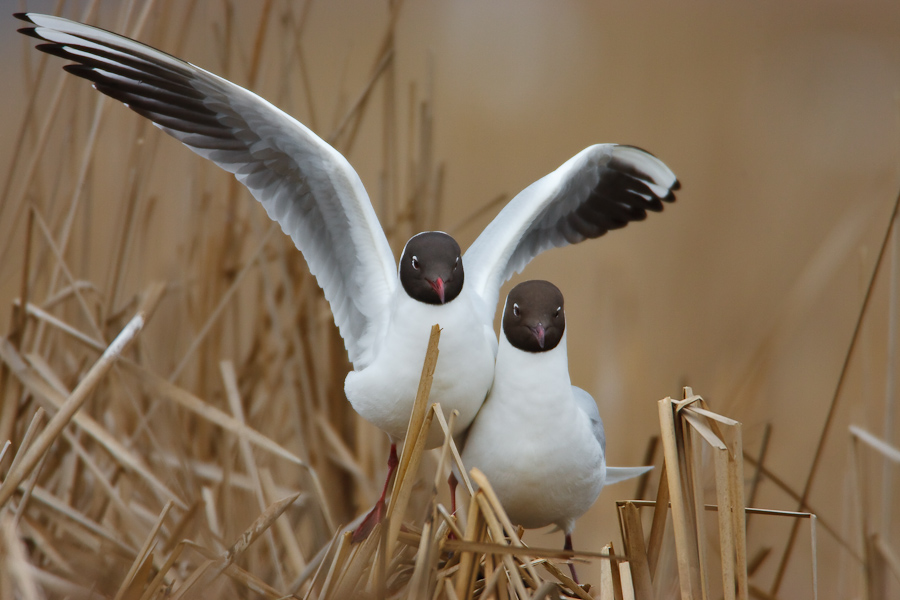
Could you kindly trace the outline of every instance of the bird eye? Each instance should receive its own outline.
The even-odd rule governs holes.
[[[513,315],[517,317],[520,315],[520,310],[517,303],[514,303],[513,308]]]
[[[554,317],[559,317],[561,311],[561,307],[558,307],[556,310]]]
[[[412,256],[411,263],[412,267],[416,270],[420,270],[419,262],[417,258],[417,256]]]
[[[456,270],[459,265],[460,257],[458,256],[455,261],[453,268],[454,272]]]

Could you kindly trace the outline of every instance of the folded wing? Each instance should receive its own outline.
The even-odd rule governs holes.
[[[500,286],[514,274],[520,271],[536,256],[549,248],[563,246],[598,237],[610,230],[624,227],[630,222],[646,219],[647,211],[660,212],[664,203],[676,200],[673,192],[681,186],[672,171],[659,159],[636,147],[612,144],[601,144],[586,148],[554,171],[531,185],[511,200],[475,241],[464,256],[467,284],[474,286],[492,312],[497,303]],[[493,311],[487,318],[493,320]]]
[[[358,369],[368,365],[388,320],[388,303],[397,283],[394,258],[360,178],[344,157],[302,124],[253,93],[200,68],[145,45],[110,32],[57,17],[30,13],[15,15],[35,26],[19,30],[46,43],[37,46],[40,50],[75,62],[64,69],[93,83],[97,90],[118,100],[197,153],[230,172],[245,185],[301,251],[328,300],[352,362]]]
[[[590,420],[592,431],[595,438],[601,447],[602,452],[605,457],[606,447],[606,443],[604,427],[597,405],[591,395],[586,391],[576,386],[572,386],[573,396],[578,407],[582,411],[587,415]]]
[[[597,405],[590,394],[584,390],[572,385],[573,393],[577,406],[589,417],[594,435],[601,447],[604,457],[606,452],[606,442],[604,428]],[[630,467],[612,467],[607,465],[604,485],[610,485],[641,476],[654,468],[652,466]]]

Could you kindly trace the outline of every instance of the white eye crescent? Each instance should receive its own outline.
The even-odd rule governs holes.
[[[411,260],[411,264],[412,266],[415,270],[419,270],[420,269],[419,262],[417,258],[418,257],[414,255]]]
[[[460,257],[458,256],[455,261],[453,268],[454,272],[456,270],[459,265],[460,259]]]
[[[558,307],[556,310],[556,311],[554,316],[558,318],[561,312],[561,307]]]
[[[514,303],[513,308],[513,315],[517,317],[520,315],[520,310],[517,303]]]

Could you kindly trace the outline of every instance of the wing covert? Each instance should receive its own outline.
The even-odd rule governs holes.
[[[601,450],[605,457],[606,445],[605,432],[599,409],[592,396],[586,391],[576,386],[572,386],[572,390],[574,398],[579,409],[583,411],[590,419],[593,435],[601,447]]]
[[[293,240],[326,295],[351,360],[358,370],[372,361],[374,349],[387,324],[389,302],[397,284],[395,262],[382,229],[359,176],[344,157],[305,126],[254,93],[198,67],[123,36],[58,17],[29,13],[15,16],[34,25],[19,31],[45,42],[36,48],[74,62],[64,69],[92,82],[98,91],[120,101],[195,152],[234,175]]]

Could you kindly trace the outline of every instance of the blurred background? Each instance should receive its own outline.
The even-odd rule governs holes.
[[[690,386],[718,412],[744,422],[744,448],[755,457],[764,449],[767,468],[800,494],[807,481],[900,187],[900,6],[895,2],[583,2],[407,0],[399,5],[365,0],[234,2],[90,2],[10,1],[7,9],[53,12],[128,34],[252,89],[336,144],[360,174],[398,252],[416,224],[447,230],[466,248],[508,199],[591,143],[614,142],[640,146],[667,162],[683,184],[676,203],[646,220],[582,245],[546,252],[511,282],[540,277],[555,282],[566,296],[572,382],[593,393],[605,421],[611,465],[639,465],[658,426],[657,401]],[[14,32],[21,23],[8,15],[0,18],[3,117],[0,122],[0,180],[7,189],[0,211],[0,323],[6,323],[21,286],[27,213],[17,209],[22,197],[52,208],[51,230],[61,232],[91,137],[97,135],[72,220],[69,266],[79,281],[109,280],[115,257],[124,260],[112,313],[153,280],[190,287],[199,273],[185,270],[185,258],[213,250],[191,246],[197,231],[232,226],[260,241],[269,227],[263,211],[222,173],[110,100],[97,109],[97,94],[33,50],[32,41]],[[848,425],[855,424],[896,446],[896,417],[900,246],[895,230],[878,272],[804,510],[817,513],[835,531],[817,537],[819,592],[825,598],[860,597],[863,589],[861,513],[868,515],[869,527],[900,552],[900,476],[887,481],[874,454],[865,453],[863,484],[851,458]],[[619,536],[613,501],[634,497],[633,483],[608,488],[575,530],[575,548],[596,551]],[[760,589],[771,590],[790,530],[778,518],[754,517],[747,546],[751,556],[771,547],[752,579]],[[191,342],[180,328],[150,322],[146,331],[152,363],[168,374]],[[810,597],[810,543],[798,541],[777,598]],[[221,359],[246,360],[254,321],[233,322],[214,352]],[[753,505],[795,511],[799,502],[763,478]],[[51,109],[60,116],[49,125],[47,143],[58,159],[30,162]],[[125,216],[122,199],[132,192],[136,176],[145,205],[132,217]],[[125,250],[118,244],[127,218],[138,218],[140,232]],[[561,547],[563,535],[532,533],[524,538],[535,545]],[[367,468],[376,491],[383,473],[383,455],[374,453]],[[364,118],[345,122],[372,80]],[[217,300],[188,307],[202,323]],[[250,240],[234,256],[236,266],[257,243]],[[200,376],[190,368],[180,382],[193,387]],[[351,447],[363,423],[343,430]],[[410,197],[426,209],[410,217]],[[38,298],[51,297],[53,289],[34,290]],[[50,103],[61,84],[60,106]],[[289,259],[305,269],[299,253]],[[339,340],[331,350],[340,363]],[[596,577],[591,564],[582,579]]]

